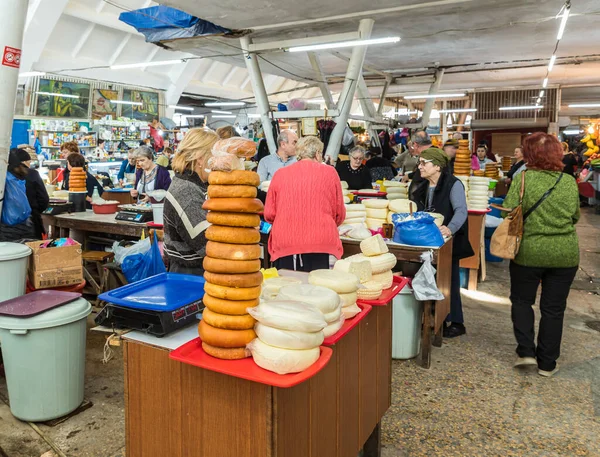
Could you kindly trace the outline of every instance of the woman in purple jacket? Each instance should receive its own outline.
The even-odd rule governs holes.
[[[147,193],[158,189],[167,190],[171,183],[169,171],[165,168],[154,163],[154,158],[152,149],[146,146],[141,146],[133,153],[139,168],[136,173],[136,180],[134,189],[131,190],[131,195],[138,198],[138,203],[150,202],[150,199]]]

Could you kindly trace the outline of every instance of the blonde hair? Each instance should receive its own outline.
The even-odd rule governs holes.
[[[232,126],[223,126],[225,127],[221,127],[217,128],[216,133],[220,139],[227,139],[236,136],[236,132]]]
[[[211,151],[213,146],[219,138],[215,132],[207,128],[194,128],[187,132],[183,140],[179,145],[177,152],[172,162],[173,171],[180,173],[187,171],[194,171],[196,167],[196,161],[211,155]]]
[[[324,145],[319,138],[312,136],[302,137],[302,138],[298,140],[296,147],[297,160],[308,159],[315,159],[318,153],[323,153]]]

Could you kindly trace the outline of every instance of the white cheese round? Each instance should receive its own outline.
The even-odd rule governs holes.
[[[324,336],[323,331],[313,332],[302,332],[283,330],[267,326],[258,322],[254,328],[255,332],[262,342],[275,347],[286,349],[310,349],[320,346],[323,342]]]
[[[338,294],[334,291],[328,288],[309,284],[300,284],[298,285],[293,285],[281,288],[277,299],[298,301],[303,303],[307,303],[313,305],[317,308],[324,314],[333,312],[340,307],[340,299]]]
[[[304,371],[317,361],[320,356],[320,348],[316,347],[311,349],[299,350],[278,348],[268,345],[257,338],[246,346],[251,352],[254,360],[257,365],[262,368],[276,373],[281,375],[291,373],[296,373]]]
[[[339,271],[320,269],[322,270],[315,270],[309,273],[309,283],[316,286],[321,286],[332,290],[338,293],[347,293],[356,292],[360,281],[356,275]]]

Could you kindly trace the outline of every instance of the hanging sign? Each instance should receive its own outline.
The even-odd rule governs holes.
[[[20,67],[21,54],[21,50],[13,47],[5,46],[2,59],[2,65],[11,67],[16,68]]]

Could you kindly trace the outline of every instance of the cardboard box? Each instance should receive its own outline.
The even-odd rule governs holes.
[[[32,253],[29,263],[29,279],[31,284],[35,289],[39,289],[68,286],[83,283],[82,253],[82,246],[78,243],[75,245],[62,247],[42,248],[40,247],[45,241],[34,241],[36,242],[25,243],[32,249]]]

